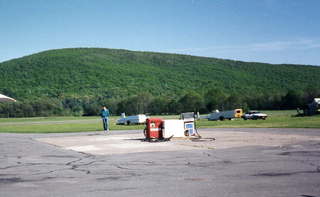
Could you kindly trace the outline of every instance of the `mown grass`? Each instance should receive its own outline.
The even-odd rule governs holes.
[[[102,131],[102,125],[100,117],[46,117],[44,118],[16,118],[0,119],[0,132],[13,133],[56,133],[73,132],[96,131]],[[238,119],[230,121],[229,120],[223,121],[215,121],[201,120],[197,121],[198,128],[320,128],[320,116],[302,117],[292,117],[297,113],[294,111],[263,111],[269,115],[268,120],[246,120]],[[116,125],[115,122],[120,117],[111,117],[110,123],[110,130],[143,130],[145,125]],[[179,116],[175,115],[176,116],[156,116],[165,119],[178,119]]]
[[[198,127],[203,128],[210,128],[214,127],[219,128],[227,127],[232,128],[320,128],[320,115],[315,116],[305,117],[295,117],[297,111],[264,111],[264,113],[267,113],[269,117],[265,120],[247,120],[237,119],[230,121],[210,121],[204,120],[198,121]]]

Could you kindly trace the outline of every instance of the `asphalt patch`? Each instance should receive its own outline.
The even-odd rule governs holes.
[[[44,155],[41,157],[52,158],[78,158],[76,156],[68,155]]]
[[[270,177],[288,176],[299,174],[315,173],[319,173],[319,171],[317,170],[315,171],[301,171],[293,172],[281,173],[275,172],[263,173],[259,173],[252,176],[255,176]]]
[[[25,182],[20,178],[14,177],[12,178],[0,178],[0,184],[10,184],[14,183]]]

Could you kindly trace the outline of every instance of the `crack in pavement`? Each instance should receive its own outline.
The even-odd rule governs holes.
[[[251,176],[258,176],[271,177],[284,176],[288,176],[300,174],[315,173],[320,173],[320,172],[316,170],[314,171],[304,171],[288,172],[272,172],[262,173],[258,173]]]

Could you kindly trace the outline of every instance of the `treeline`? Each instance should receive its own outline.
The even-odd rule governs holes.
[[[0,92],[21,100],[34,100],[38,98],[58,98],[61,103],[66,98],[72,96],[77,99],[84,100],[87,96],[96,101],[96,97],[109,98],[118,98],[119,102],[129,95],[137,95],[142,91],[151,93],[153,97],[162,96],[166,100],[179,99],[188,91],[197,91],[205,101],[205,94],[212,87],[219,89],[229,96],[243,93],[248,95],[239,95],[244,103],[250,94],[252,98],[262,97],[261,93],[282,96],[290,89],[304,90],[311,85],[319,88],[320,67],[303,65],[277,65],[261,63],[236,61],[185,55],[130,51],[122,50],[91,48],[74,48],[72,49],[65,49],[51,50],[0,63]],[[83,105],[87,101],[81,101]]]
[[[152,115],[171,114],[177,114],[191,111],[203,113],[209,113],[216,109],[223,110],[227,110],[239,108],[246,110],[254,109],[263,110],[290,109],[295,109],[311,102],[313,98],[320,97],[320,90],[313,89],[303,92],[292,90],[283,95],[279,94],[266,95],[266,94],[251,95],[227,94],[217,89],[212,89],[202,94],[192,91],[186,93],[179,97],[152,96],[150,93],[143,93],[123,99],[116,99],[100,97],[95,98],[91,97],[43,98],[30,101],[21,101],[14,103],[0,103],[0,118],[11,117],[32,117],[55,116],[98,116],[102,105],[107,105],[113,115],[118,115],[124,112],[128,115],[133,114],[138,114],[143,113]]]

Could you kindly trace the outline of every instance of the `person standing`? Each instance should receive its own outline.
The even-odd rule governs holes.
[[[103,121],[104,132],[106,133],[109,132],[109,119],[110,113],[107,107],[105,106],[103,106],[100,114]]]

